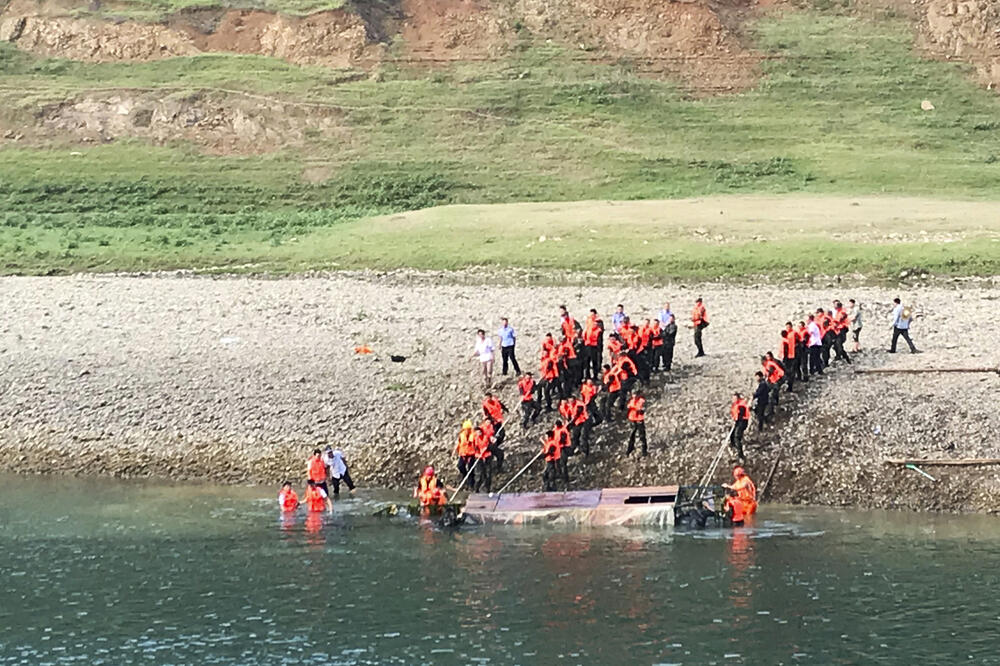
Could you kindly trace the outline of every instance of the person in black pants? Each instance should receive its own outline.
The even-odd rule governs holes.
[[[758,383],[753,395],[753,406],[758,428],[758,431],[762,431],[764,426],[767,421],[767,415],[769,403],[769,399],[770,387],[762,372],[759,371],[754,374]]]
[[[512,365],[515,374],[520,375],[521,371],[515,355],[516,334],[514,328],[510,326],[507,318],[501,318],[502,325],[498,332],[501,346],[502,367],[501,371],[502,375],[506,376],[508,372],[508,364]]]
[[[662,328],[663,345],[661,349],[661,353],[663,369],[668,371],[671,370],[674,349],[678,328],[673,313],[668,317],[668,323]]]

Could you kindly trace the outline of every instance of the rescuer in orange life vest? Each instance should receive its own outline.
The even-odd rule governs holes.
[[[475,484],[475,476],[473,466],[475,463],[476,452],[475,445],[475,435],[472,422],[467,419],[462,426],[454,452],[458,459],[457,467],[460,475],[464,480],[468,474],[470,486]]]
[[[697,298],[692,313],[691,319],[694,332],[694,340],[697,351],[696,357],[702,357],[706,355],[704,351],[702,337],[702,331],[709,325],[707,311],[703,303],[703,298]]]
[[[630,455],[635,449],[635,441],[637,434],[641,442],[641,456],[647,456],[647,442],[645,424],[645,400],[641,391],[637,391],[628,402],[628,420],[632,423],[632,428],[629,439],[626,455]]]
[[[297,495],[293,489],[290,481],[285,481],[282,486],[278,496],[278,500],[279,506],[283,512],[292,512],[296,511],[300,503]]]
[[[761,357],[761,364],[768,386],[769,393],[768,410],[768,416],[773,419],[776,407],[779,403],[780,391],[780,387],[784,380],[785,376],[785,369],[774,357],[772,352],[767,352],[766,355]]]
[[[555,482],[560,474],[560,466],[561,450],[557,439],[553,430],[549,430],[541,440],[542,444],[542,451],[546,465],[543,472],[543,492],[550,492],[556,490]]]
[[[734,480],[732,484],[722,484],[723,487],[735,491],[738,499],[742,502],[742,507],[746,516],[749,517],[755,513],[757,506],[757,493],[756,488],[753,482],[747,474],[742,466],[736,466],[733,470],[733,474]]]
[[[504,457],[503,451],[501,447],[505,439],[504,415],[509,411],[505,405],[491,393],[486,393],[483,405],[483,410],[486,417],[491,423],[493,431],[491,434],[490,451],[497,464],[497,472],[501,471]]]
[[[730,490],[725,498],[723,506],[723,512],[729,514],[731,526],[742,526],[746,517],[744,505],[735,491]]]
[[[433,506],[443,506],[448,503],[444,487],[437,477],[433,466],[427,466],[418,481],[418,484],[414,491],[414,497],[418,499],[421,508],[427,508]]]
[[[316,482],[309,480],[307,486],[304,496],[305,502],[308,508],[309,512],[314,513],[322,512],[325,508],[329,514],[333,514],[333,506],[327,492]]]
[[[478,461],[477,469],[479,470],[478,478],[471,485],[478,493],[481,487],[485,487],[486,492],[491,492],[492,479],[491,460],[492,454],[490,449],[493,436],[493,428],[488,418],[480,426],[475,428],[474,444],[475,448],[475,457]]]
[[[329,493],[327,484],[328,470],[326,463],[322,458],[322,452],[318,449],[314,449],[312,457],[308,460],[307,467],[307,480],[316,483],[325,493]]]
[[[530,420],[531,424],[536,423],[541,410],[540,404],[536,397],[536,385],[533,376],[531,372],[526,372],[520,378],[518,382],[517,387],[521,397],[522,421],[521,425],[522,429],[527,429]]]
[[[734,424],[730,436],[730,446],[735,449],[741,461],[744,461],[743,439],[749,420],[749,406],[747,401],[738,392],[733,394],[733,400],[731,406],[731,414]]]
[[[564,482],[568,485],[570,480],[568,470],[568,457],[573,454],[572,445],[572,438],[568,426],[564,424],[562,420],[556,420],[553,432],[556,442],[559,447],[560,451],[559,463],[558,467]]]
[[[602,415],[595,398],[601,389],[592,379],[587,379],[582,383],[580,391],[581,395],[581,399],[587,409],[592,421],[592,426],[600,425],[602,422]]]

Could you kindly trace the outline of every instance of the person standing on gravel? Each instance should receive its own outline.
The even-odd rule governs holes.
[[[912,322],[912,314],[910,308],[901,305],[901,301],[898,297],[893,300],[895,306],[892,312],[891,317],[893,324],[893,332],[891,346],[888,353],[896,353],[897,342],[900,336],[906,341],[910,348],[911,353],[919,353],[909,335],[909,329]]]
[[[343,457],[343,452],[340,450],[334,450],[331,446],[327,446],[324,452],[323,459],[329,471],[329,477],[333,487],[333,496],[338,498],[340,491],[340,486],[342,482],[346,484],[349,492],[353,493],[355,486],[351,478],[347,464]]]
[[[662,329],[663,345],[661,349],[662,365],[663,369],[667,371],[671,370],[675,344],[678,327],[676,323],[674,315],[671,313],[668,318]]]
[[[697,351],[696,358],[705,356],[702,340],[702,331],[709,325],[707,311],[703,303],[703,299],[699,297],[696,300],[692,313],[691,319],[694,332],[694,341]]]
[[[753,407],[756,420],[758,432],[762,431],[767,421],[770,388],[763,372],[759,371],[755,373],[757,385],[753,395]]]
[[[806,327],[808,334],[809,368],[809,374],[823,374],[823,362],[822,358],[823,340],[823,335],[814,315],[810,314],[808,317],[808,323]]]
[[[628,318],[624,310],[624,306],[621,304],[616,305],[616,310],[612,315],[611,320],[613,329],[615,333],[619,332],[625,321]]]
[[[859,339],[863,325],[861,304],[857,303],[855,299],[849,299],[849,305],[847,311],[849,324],[852,335],[853,343],[851,353],[856,353],[861,351]]]
[[[508,362],[512,366],[515,374],[522,374],[515,355],[516,333],[514,328],[510,326],[507,318],[501,318],[501,327],[498,332],[498,336],[500,340],[502,363],[502,376],[508,375]]]
[[[735,449],[740,460],[744,460],[743,440],[744,434],[748,425],[750,413],[747,401],[737,392],[733,394],[733,400],[730,409],[731,416],[734,422],[729,438],[730,446]]]
[[[657,319],[659,320],[661,327],[665,327],[668,323],[673,314],[671,310],[669,302],[665,302],[663,308],[658,312]]]
[[[490,387],[492,383],[492,376],[494,361],[494,346],[491,338],[487,337],[483,329],[478,329],[472,358],[477,358],[480,363],[485,386]]]

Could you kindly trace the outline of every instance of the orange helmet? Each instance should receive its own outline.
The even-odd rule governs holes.
[[[740,466],[736,466],[733,470],[733,474],[735,478],[739,478],[745,475],[745,470]]]
[[[435,472],[433,466],[427,466],[423,472],[423,476],[427,477],[431,477],[434,476]]]

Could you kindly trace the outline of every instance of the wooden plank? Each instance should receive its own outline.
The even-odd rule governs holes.
[[[1000,465],[1000,458],[977,458],[955,459],[930,459],[904,458],[902,459],[886,459],[884,463],[894,465],[905,465],[910,464],[928,466],[977,466]]]
[[[591,491],[552,492],[540,493],[522,493],[501,495],[494,510],[508,512],[555,509],[562,508],[570,509],[583,508],[593,508],[597,506],[600,500],[601,490]]]

